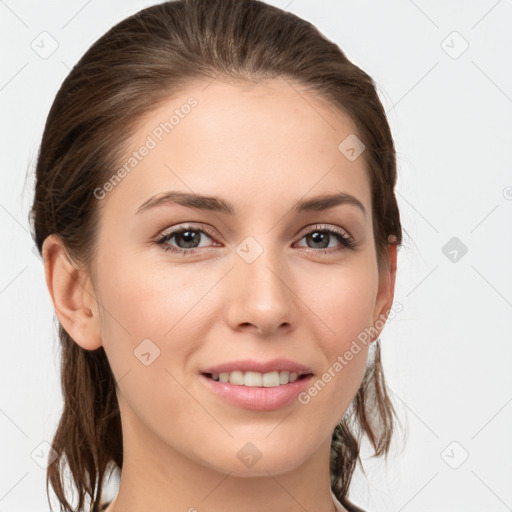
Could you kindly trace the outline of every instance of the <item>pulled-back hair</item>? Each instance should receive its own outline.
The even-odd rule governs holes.
[[[91,264],[95,253],[98,231],[98,200],[92,192],[107,181],[118,167],[127,141],[143,116],[194,81],[222,76],[226,80],[255,82],[280,77],[305,86],[351,119],[365,148],[363,155],[371,185],[374,238],[379,270],[386,268],[388,243],[402,243],[402,229],[394,189],[396,181],[395,148],[385,113],[372,78],[349,60],[338,46],[326,38],[310,23],[290,13],[256,0],[177,0],[151,6],[118,23],[92,45],[73,68],[60,87],[47,118],[37,160],[35,196],[31,212],[34,239],[41,254],[43,241],[52,233],[58,234],[72,258],[87,266]],[[59,336],[61,344],[61,382],[63,393],[63,411],[51,445],[58,455],[48,466],[46,484],[48,496],[50,483],[60,503],[61,510],[72,510],[65,488],[64,471],[67,463],[78,494],[78,510],[82,510],[87,496],[99,504],[107,468],[111,466],[122,470],[123,459],[121,423],[115,381],[103,347],[90,351],[81,348],[59,324]],[[331,489],[342,504],[349,505],[348,490],[359,455],[362,436],[366,435],[375,450],[375,456],[387,455],[397,417],[387,391],[381,363],[380,342],[378,338],[373,344],[360,388],[332,436],[331,453]]]

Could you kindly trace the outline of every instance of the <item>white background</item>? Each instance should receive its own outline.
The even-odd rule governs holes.
[[[501,511],[512,510],[512,320],[512,137],[512,0],[464,1],[389,0],[385,2],[275,0],[268,2],[306,18],[340,46],[351,60],[375,79],[392,128],[398,153],[399,179],[397,190],[405,237],[399,256],[396,298],[404,308],[384,329],[382,340],[385,374],[404,425],[387,465],[366,459],[367,479],[357,470],[350,497],[368,512]],[[0,226],[2,243],[0,281],[1,348],[0,427],[1,439],[0,512],[48,510],[45,491],[45,472],[30,456],[43,440],[50,442],[61,410],[58,344],[52,308],[40,259],[34,254],[27,218],[33,191],[33,169],[46,116],[61,82],[88,47],[115,23],[151,4],[143,1],[44,2],[0,0],[1,76]],[[59,44],[55,52],[44,60],[30,46],[40,43],[44,30]],[[452,261],[442,249],[453,236],[467,247],[467,253]]]

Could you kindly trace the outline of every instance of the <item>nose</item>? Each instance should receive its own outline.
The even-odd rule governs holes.
[[[225,311],[231,329],[252,331],[266,335],[277,334],[289,330],[294,326],[297,312],[297,297],[293,291],[292,276],[281,255],[274,251],[264,249],[254,261],[248,259],[236,253],[234,267],[230,273],[229,298]]]

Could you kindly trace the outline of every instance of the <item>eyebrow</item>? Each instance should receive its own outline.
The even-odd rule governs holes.
[[[232,216],[235,215],[235,207],[229,202],[221,198],[213,196],[208,196],[185,192],[175,191],[169,191],[150,198],[146,201],[137,209],[136,214],[138,214],[161,205],[177,204],[190,208],[205,210],[221,213]],[[354,206],[361,210],[366,218],[366,210],[364,206],[357,198],[350,194],[342,192],[331,194],[326,194],[299,200],[293,204],[291,210],[296,213],[327,210],[340,205],[349,205]]]

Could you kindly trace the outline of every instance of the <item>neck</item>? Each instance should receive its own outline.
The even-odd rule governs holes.
[[[208,466],[200,459],[194,460],[194,454],[187,456],[165,443],[133,418],[128,422],[126,413],[123,420],[123,466],[118,495],[105,512],[134,512],[144,510],[155,512],[187,511],[194,512],[206,509],[210,512],[237,512],[242,509],[246,512],[260,512],[263,502],[267,512],[302,512],[309,509],[318,512],[337,512],[330,487],[330,438],[326,439],[310,456],[288,470],[276,471],[265,470],[263,464],[259,473],[254,476],[236,476],[234,472]],[[346,510],[338,504],[339,510]]]

